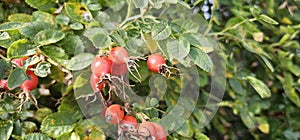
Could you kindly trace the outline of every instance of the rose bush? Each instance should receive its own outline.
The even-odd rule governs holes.
[[[0,135],[2,140],[15,139],[46,139],[76,140],[83,139],[167,139],[188,139],[289,139],[296,140],[300,138],[300,97],[300,36],[300,1],[294,0],[142,0],[27,0],[3,0],[0,4],[0,119]]]

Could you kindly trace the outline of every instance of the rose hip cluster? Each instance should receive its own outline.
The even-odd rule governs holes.
[[[119,95],[123,95],[123,98],[126,98],[127,96],[123,90],[123,88],[119,88],[118,84],[129,86],[118,76],[122,76],[129,72],[137,79],[140,80],[132,73],[130,68],[134,68],[137,72],[139,74],[137,70],[137,63],[135,62],[136,58],[130,57],[126,49],[122,47],[113,47],[108,53],[108,55],[104,55],[98,56],[95,57],[92,63],[91,68],[92,73],[90,77],[90,82],[91,86],[95,93],[96,92],[100,92],[106,85],[110,85],[110,90],[114,91],[117,89],[121,91],[121,94],[117,94]],[[147,63],[148,67],[152,72],[159,73],[163,74],[167,72],[168,68],[166,64],[166,62],[163,56],[159,54],[153,54],[148,57]],[[103,101],[105,101],[101,93],[100,95]],[[112,80],[116,80],[119,82],[112,82]]]
[[[100,91],[104,88],[106,84],[105,79],[108,79],[104,76],[111,75],[113,75],[118,76],[126,74],[126,73],[133,64],[134,62],[130,60],[128,53],[126,49],[122,47],[115,47],[110,50],[108,55],[100,56],[96,56],[92,63],[91,68],[92,73],[90,82],[92,87],[94,91]],[[159,54],[156,53],[149,56],[147,62],[148,67],[152,72],[159,73],[165,73],[167,68],[166,62],[163,56]]]
[[[34,73],[34,72],[28,69],[27,71],[26,69],[26,75],[27,75],[29,79],[23,82],[20,86],[20,88],[23,92],[19,94],[19,98],[21,99],[21,105],[19,106],[20,110],[22,106],[29,98],[33,100],[36,106],[37,106],[37,104],[36,100],[34,96],[29,93],[38,86],[38,78]],[[13,59],[11,62],[15,65],[19,67],[23,67],[24,62],[28,59],[30,58],[28,57],[25,57],[21,58]],[[7,90],[11,90],[13,89],[9,89],[8,84],[7,85],[8,81],[5,79],[1,80],[0,81],[0,88]],[[27,67],[31,68],[34,66],[29,66]]]
[[[146,140],[166,140],[166,133],[163,127],[157,123],[145,121],[141,123],[138,126],[138,120],[134,117],[129,115],[125,115],[125,114],[121,106],[117,104],[113,104],[108,107],[105,112],[105,118],[106,120],[109,124],[118,125],[118,132],[119,138],[131,139]]]
[[[118,83],[124,83],[122,76],[129,72],[135,79],[139,80],[137,76],[136,76],[131,72],[131,68],[134,68],[139,76],[140,76],[137,69],[138,64],[134,61],[138,61],[139,58],[134,57],[130,57],[126,49],[122,47],[113,47],[108,53],[107,55],[96,56],[92,63],[91,68],[92,73],[90,78],[90,82],[92,89],[96,92],[100,92],[101,99],[104,105],[102,112],[102,114],[104,110],[105,119],[109,124],[118,125],[118,129],[119,139],[123,138],[128,139],[134,139],[157,140],[166,140],[166,133],[162,126],[156,123],[144,121],[139,126],[136,118],[128,114],[132,113],[125,113],[121,105],[117,104],[109,105],[110,101],[110,94],[106,101],[100,91],[107,85],[109,85],[110,91],[115,82],[112,80],[119,79]],[[159,73],[165,75],[166,73],[170,73],[169,68],[166,64],[166,59],[161,55],[157,53],[148,56],[147,63],[149,70],[155,73]],[[122,93],[124,98],[127,97],[125,91]]]

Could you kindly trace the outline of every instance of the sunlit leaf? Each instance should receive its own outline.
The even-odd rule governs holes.
[[[0,25],[0,31],[6,31],[18,29],[21,27],[22,27],[22,23],[18,22],[7,22]]]
[[[278,77],[281,82],[283,86],[283,88],[285,93],[292,102],[299,107],[300,107],[300,100],[299,96],[296,91],[294,87],[293,79],[292,75],[288,73],[284,73],[284,77],[282,77],[284,78]]]
[[[54,7],[55,5],[55,1],[53,0],[25,0],[26,3],[32,7],[40,10],[47,10]]]
[[[249,82],[251,85],[261,97],[262,98],[269,98],[271,96],[271,92],[270,90],[265,83],[264,83],[260,80],[252,76],[249,76],[245,78],[249,81]]]
[[[32,20],[32,16],[28,14],[18,13],[17,14],[13,14],[9,15],[8,20],[11,22],[31,22]]]
[[[52,139],[48,136],[44,134],[38,133],[34,133],[32,134],[26,135],[24,136],[24,140],[50,140]]]
[[[10,119],[10,121],[6,121],[2,120],[0,122],[0,131],[1,139],[5,140],[9,140],[13,131],[13,123]]]
[[[28,40],[24,39],[16,41],[8,48],[7,53],[8,58],[11,58],[20,57],[32,55],[36,53],[36,47],[32,44],[30,44]]]
[[[47,45],[58,42],[58,41],[62,40],[65,36],[66,35],[62,32],[54,30],[49,29],[47,30],[40,31],[40,32],[36,34],[35,38],[37,42],[41,45]]]
[[[264,14],[263,14],[259,16],[259,19],[264,21],[270,24],[274,24],[275,25],[279,24],[277,21],[268,16]]]

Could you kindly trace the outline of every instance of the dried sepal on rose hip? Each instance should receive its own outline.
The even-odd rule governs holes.
[[[127,139],[133,138],[137,138],[138,136],[137,132],[138,126],[138,122],[136,118],[132,116],[128,115],[127,115],[125,116],[124,116],[123,120],[119,123],[118,130],[119,137],[123,137],[123,138],[125,137]]]
[[[168,77],[173,73],[169,70],[171,69],[176,69],[174,70],[178,71],[178,69],[173,67],[170,67],[166,65],[166,61],[164,57],[164,56],[160,55],[162,54],[154,53],[156,54],[152,54],[148,57],[147,61],[147,65],[149,69],[149,70],[155,73],[159,73],[165,76],[167,73],[167,77]]]
[[[137,65],[136,61],[139,61],[139,59],[143,59],[144,58],[129,56],[128,51],[123,47],[115,46],[117,47],[113,47],[109,52],[109,57],[112,61],[114,66],[113,70],[113,74],[118,75],[123,75],[128,71],[133,77],[139,81],[140,81],[141,77],[141,76],[138,71],[137,66],[138,68],[138,63]],[[137,76],[132,72],[132,69],[139,75]],[[123,64],[126,64],[126,67],[124,67],[125,65]]]
[[[107,123],[112,124],[118,124],[123,120],[124,116],[124,112],[122,108],[123,107],[117,104],[114,104],[110,106],[106,109],[105,115],[105,119]]]

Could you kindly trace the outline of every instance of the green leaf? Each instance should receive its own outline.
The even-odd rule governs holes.
[[[70,24],[70,28],[74,30],[80,30],[84,29],[84,27],[81,23],[77,22],[72,23]]]
[[[77,55],[73,57],[72,57],[67,66],[68,69],[73,70],[81,70],[87,68],[92,62],[95,56],[93,54],[87,53],[81,53]]]
[[[279,24],[277,21],[268,16],[264,14],[263,14],[259,16],[259,19],[270,24],[277,25]]]
[[[126,47],[129,53],[129,55],[134,56],[139,56],[143,55],[144,49],[146,49],[145,46],[145,41],[143,39],[139,38],[132,38],[132,39],[126,42]]]
[[[239,94],[242,94],[244,89],[243,88],[241,84],[238,80],[234,79],[230,78],[232,79],[229,79],[229,84],[234,91]]]
[[[298,106],[296,107],[300,107],[300,99],[297,93],[296,92],[293,81],[293,78],[291,74],[286,72],[284,74],[284,78],[282,78],[278,77],[281,82],[283,86],[284,92],[292,102],[296,105]]]
[[[248,127],[246,128],[249,128],[250,129],[255,127],[255,123],[252,116],[248,113],[250,113],[249,111],[244,109],[244,108],[239,107],[240,115],[241,118],[243,123]]]
[[[65,38],[57,43],[68,55],[75,55],[83,52],[84,50],[84,46],[82,41],[80,37],[76,35],[66,35]]]
[[[62,25],[68,25],[70,21],[70,18],[64,14],[60,14],[55,17],[55,22]]]
[[[48,136],[44,134],[38,133],[32,133],[34,134],[29,134],[24,136],[24,140],[50,140],[52,139]]]
[[[123,6],[124,8],[125,2],[125,0],[104,0],[106,5],[114,10],[114,12],[119,11]]]
[[[167,48],[170,59],[171,61],[174,58],[178,60],[178,59],[182,59],[188,55],[190,50],[190,46],[189,42],[185,40],[182,37],[179,41],[177,40],[168,40],[167,43]]]
[[[274,68],[270,61],[265,57],[260,55],[260,56],[267,67],[267,69],[268,67],[270,71],[273,72],[274,72]]]
[[[40,77],[44,77],[49,76],[47,75],[51,73],[50,69],[51,65],[51,64],[47,62],[41,62],[40,64],[39,62],[34,70],[35,75],[39,76]]]
[[[11,22],[31,22],[32,20],[32,16],[27,14],[19,13],[15,14],[13,14],[9,15],[8,20]]]
[[[133,0],[133,2],[136,8],[144,8],[148,6],[148,0]]]
[[[30,6],[37,9],[42,10],[49,10],[51,8],[55,8],[56,2],[55,4],[55,0],[25,0],[26,3]]]
[[[150,51],[152,53],[153,53],[157,50],[158,46],[159,46],[157,41],[153,39],[147,34],[143,34],[142,36],[145,42],[147,47]]]
[[[52,110],[49,108],[39,108],[36,113],[35,116],[36,119],[40,122],[42,122],[48,115],[52,114]]]
[[[120,31],[117,32],[114,32],[110,35],[112,39],[113,41],[114,39],[113,43],[114,42],[121,46],[125,46],[125,43],[124,38],[126,38],[126,34],[125,30],[122,36],[122,32]]]
[[[62,32],[54,30],[53,30],[50,29],[41,31],[37,34],[36,34],[35,38],[37,42],[41,45],[47,45],[58,42],[58,41],[62,40],[65,36],[66,35]]]
[[[87,6],[89,10],[94,11],[98,11],[102,9],[101,3],[100,5],[98,2],[90,2],[92,3],[88,3]]]
[[[9,71],[11,70],[11,64],[3,59],[0,59],[0,79],[2,79],[7,76],[9,75]]]
[[[85,29],[84,36],[86,37],[93,43],[96,48],[99,48],[106,47],[110,46],[111,42],[111,37],[110,39],[109,34],[107,30],[103,28],[91,28],[86,30]]]
[[[265,134],[269,134],[270,130],[270,126],[266,118],[262,117],[256,117],[256,120],[258,124],[258,129]]]
[[[20,57],[32,55],[36,53],[36,47],[29,43],[28,40],[24,39],[20,40],[15,41],[12,45],[8,48],[7,53],[7,57],[10,58]]]
[[[211,58],[204,52],[198,48],[192,47],[189,54],[190,57],[195,64],[202,69],[207,72],[211,72],[212,70],[213,64]]]
[[[24,24],[24,26],[19,29],[20,33],[26,37],[30,38],[34,38],[37,33],[43,30],[51,28],[51,25],[48,23],[41,21],[37,21],[35,22],[29,22]]]
[[[59,66],[52,65],[50,69],[51,73],[49,75],[50,78],[57,81],[58,83],[62,83],[63,82],[65,77],[65,73],[60,70],[61,69],[57,67]]]
[[[75,124],[76,121],[77,123],[77,119],[72,112],[57,112],[46,117],[43,121],[41,127],[41,131],[46,134],[54,138],[56,138],[65,133],[72,132],[74,128]]]
[[[177,4],[178,0],[165,0],[164,2],[166,3]]]
[[[88,9],[85,5],[77,2],[68,2],[66,3],[65,4],[65,9],[68,16],[72,19],[78,22],[83,23],[90,21],[92,19],[92,15]]]
[[[177,131],[178,134],[185,137],[190,138],[192,137],[194,133],[194,129],[193,126],[189,120],[187,120],[187,122],[186,120],[184,124],[183,122],[183,124]]]
[[[161,23],[155,23],[157,24],[153,25],[151,32],[151,37],[155,40],[163,40],[167,38],[171,35],[171,29],[167,26]]]
[[[210,39],[206,37],[201,34],[195,33],[187,33],[182,36],[183,38],[184,39],[188,41],[191,45],[196,46],[200,46],[203,51],[207,53],[213,51],[213,46],[214,48],[212,41],[211,39],[210,41]]]
[[[198,132],[195,133],[195,138],[198,140],[209,140],[209,136],[208,138],[205,134]]]
[[[96,48],[103,48],[107,47],[111,45],[111,39],[109,35],[101,33],[100,33],[98,34],[97,34],[92,37],[92,41]]]
[[[75,133],[79,135],[81,139],[85,139],[90,138],[92,140],[97,140],[97,139],[101,140],[105,140],[105,136],[101,129],[102,128],[104,127],[98,128],[100,127],[95,127],[95,124],[99,125],[100,124],[91,119],[85,119],[83,120],[79,120],[81,121],[77,122],[77,125],[75,129]],[[86,130],[88,130],[90,131],[89,136],[86,135]],[[98,118],[99,121],[100,119],[105,121],[104,119]],[[97,119],[96,117],[98,116],[95,116],[96,120]]]
[[[271,96],[271,92],[269,88],[260,80],[259,80],[252,76],[247,76],[246,78],[249,82],[251,85],[261,97],[262,98],[269,98]]]
[[[5,39],[6,40],[1,40],[0,38],[0,46],[5,48],[9,48],[12,43],[17,40],[23,38],[21,34],[20,34],[18,30],[10,30],[12,31],[7,31],[2,33],[4,38],[3,39]],[[5,38],[7,38],[7,36],[5,37],[6,32],[7,33],[9,34],[9,39],[6,39]]]
[[[84,85],[89,84],[89,80],[88,77],[90,76],[90,72],[87,76],[87,73],[83,73],[81,74],[78,76],[77,76],[73,86],[74,89],[77,90],[77,88],[83,87]],[[75,92],[75,96],[76,94],[78,92]]]
[[[44,55],[56,62],[64,66],[66,66],[68,62],[68,58],[69,58],[67,54],[66,54],[64,50],[56,46],[50,45],[48,46],[44,46],[40,47],[40,49]]]
[[[34,13],[33,11],[32,17],[32,21],[39,21],[48,23],[53,25],[55,20],[54,19],[53,15],[50,14],[46,12],[39,11],[35,11]]]
[[[0,120],[0,135],[2,140],[9,140],[13,131],[13,122],[11,121],[6,121]]]
[[[21,27],[22,27],[22,23],[18,22],[6,22],[0,25],[0,31],[6,31],[18,29]]]
[[[24,81],[28,80],[28,78],[26,74],[23,69],[19,68],[17,68],[9,75],[8,80],[8,85],[9,89],[13,89],[20,86]]]

